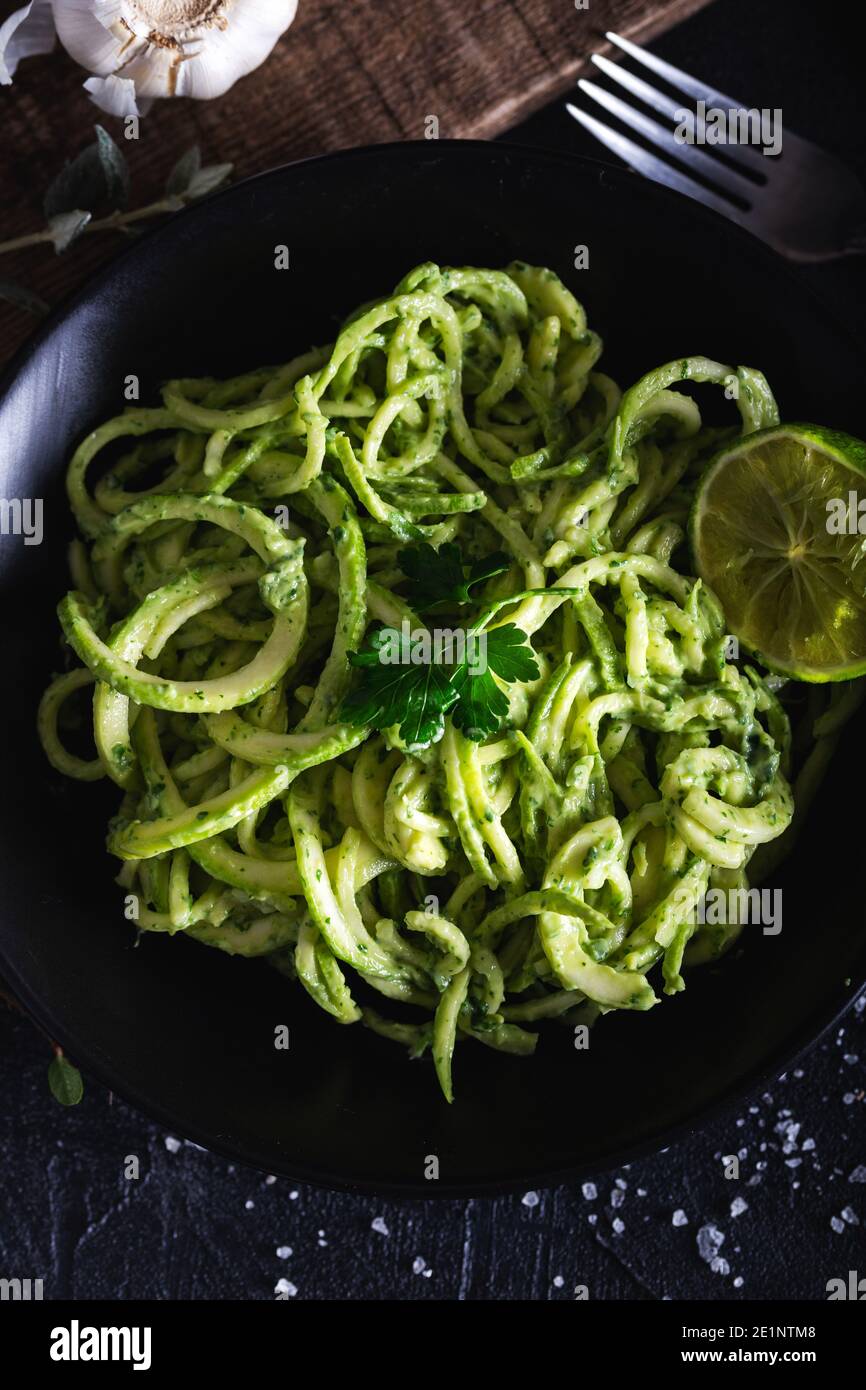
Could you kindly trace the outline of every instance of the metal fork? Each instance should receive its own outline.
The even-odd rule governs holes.
[[[607,76],[648,107],[682,127],[689,113],[692,140],[655,120],[593,82],[582,79],[577,84],[581,91],[667,156],[664,160],[623,134],[567,102],[568,113],[635,170],[702,203],[744,227],[792,261],[815,262],[866,252],[866,193],[856,176],[836,157],[775,123],[774,142],[781,141],[781,152],[770,157],[754,145],[729,140],[717,145],[703,142],[709,126],[703,116],[603,56],[594,54],[591,61]],[[614,33],[607,32],[607,40],[687,96],[705,104],[704,112],[745,113],[747,107]],[[666,161],[672,159],[689,171],[683,171]],[[697,179],[713,184],[710,189]]]

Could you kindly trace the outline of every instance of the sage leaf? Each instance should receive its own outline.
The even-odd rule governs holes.
[[[91,220],[92,214],[79,208],[58,214],[49,218],[49,229],[54,247],[57,254],[63,253],[80,235]]]
[[[105,192],[106,200],[112,209],[124,209],[128,204],[130,189],[130,174],[126,159],[120,148],[102,126],[96,124],[97,148],[105,180]]]
[[[95,126],[97,139],[72,160],[66,163],[47,190],[43,203],[44,214],[49,221],[59,214],[74,211],[82,207],[94,209],[105,203],[113,209],[124,207],[129,197],[129,172],[124,156],[109,134],[100,126]]]
[[[170,197],[180,197],[186,194],[194,177],[199,173],[201,166],[201,154],[197,145],[187,150],[178,160],[168,175],[165,187],[166,194]]]
[[[233,168],[231,163],[202,167],[193,175],[186,192],[187,198],[192,199],[202,198],[208,194],[215,191],[225,183],[231,175]]]
[[[219,188],[229,177],[234,167],[230,164],[221,164],[202,167],[200,150],[198,146],[193,146],[182,155],[171,171],[166,182],[165,191],[169,200],[180,199],[182,203],[203,197]]]
[[[49,305],[38,295],[25,286],[11,281],[0,280],[0,299],[12,304],[38,317],[43,317],[49,313]]]
[[[83,1096],[83,1082],[79,1072],[63,1055],[56,1055],[48,1068],[48,1079],[51,1092],[55,1099],[65,1106],[71,1106],[79,1103]]]

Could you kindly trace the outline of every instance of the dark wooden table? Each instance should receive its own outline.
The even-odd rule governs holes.
[[[591,1184],[492,1200],[402,1204],[325,1193],[236,1167],[166,1134],[86,1079],[86,1098],[75,1110],[63,1111],[49,1098],[45,1076],[50,1050],[25,1019],[0,1011],[3,1099],[0,1120],[0,1276],[44,1277],[47,1297],[221,1299],[316,1299],[573,1299],[576,1284],[586,1284],[591,1299],[826,1299],[826,1281],[863,1266],[863,1235],[866,1219],[866,1013],[860,1008],[784,1076],[685,1142]],[[861,117],[862,79],[858,49],[840,39],[841,6],[796,0],[721,0],[660,40],[657,51],[746,101],[783,109],[785,123],[834,149],[866,177],[866,136]],[[857,329],[866,297],[866,260],[803,273]],[[598,154],[557,105],[536,115],[514,133],[523,140]],[[9,152],[5,119],[1,141],[23,187],[16,226],[37,215],[42,174],[23,151]],[[209,158],[235,157],[248,173],[243,131],[223,131],[205,110],[200,135]],[[132,1153],[142,1160],[138,1184],[123,1179],[123,1162]],[[741,1155],[740,1181],[725,1179],[721,1157]],[[358,141],[347,117],[333,138]],[[51,169],[79,135],[52,148]],[[40,287],[61,289],[60,266]],[[717,1267],[704,1257],[719,1236]]]
[[[42,196],[53,174],[93,138],[93,125],[98,119],[122,145],[132,170],[136,206],[158,198],[174,158],[196,142],[209,163],[232,162],[238,178],[296,159],[365,143],[425,138],[428,117],[436,116],[440,138],[491,138],[508,129],[564,91],[586,65],[590,51],[609,51],[602,34],[611,29],[643,42],[701,7],[707,0],[593,0],[584,10],[567,0],[300,0],[298,16],[265,65],[239,82],[222,98],[205,103],[183,100],[158,102],[140,125],[139,140],[124,140],[123,122],[100,113],[80,87],[86,74],[61,52],[22,62],[12,87],[0,88],[0,242],[41,228]],[[117,248],[117,235],[89,235],[59,259],[45,246],[0,258],[0,277],[22,281],[52,304],[81,282]],[[0,367],[31,330],[25,314],[0,304]],[[0,18],[17,8],[11,0],[0,0]]]

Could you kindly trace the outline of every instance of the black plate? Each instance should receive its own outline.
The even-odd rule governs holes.
[[[540,1184],[612,1165],[662,1143],[785,1064],[834,1020],[859,990],[866,963],[860,897],[847,887],[862,850],[860,818],[850,803],[851,788],[864,785],[860,727],[850,729],[798,849],[782,874],[784,928],[777,937],[750,930],[746,948],[716,968],[692,973],[687,991],[645,1015],[603,1019],[584,1053],[564,1029],[549,1025],[534,1060],[512,1059],[467,1044],[458,1050],[455,1105],[443,1102],[430,1068],[362,1029],[340,1029],[295,988],[260,963],[236,961],[184,940],[147,937],[137,949],[102,841],[114,791],[52,775],[34,738],[34,714],[41,688],[60,661],[54,605],[66,585],[64,550],[70,527],[61,478],[70,449],[88,428],[122,407],[124,378],[139,375],[145,402],[168,375],[229,372],[287,357],[332,335],[339,315],[388,288],[416,261],[503,263],[516,256],[552,265],[575,290],[607,344],[602,366],[624,384],[671,357],[700,352],[767,371],[786,418],[813,419],[864,435],[863,361],[856,348],[778,261],[749,238],[700,208],[642,180],[595,163],[504,146],[435,142],[365,149],[299,164],[258,177],[178,216],[131,248],[44,328],[14,364],[0,401],[1,496],[44,498],[45,542],[28,547],[9,535],[2,540],[4,733],[2,971],[28,1007],[82,1067],[178,1133],[261,1168],[332,1186],[436,1196]],[[274,1026],[291,1029],[290,1051],[274,1051]],[[574,270],[575,246],[589,247],[589,270]],[[289,247],[290,269],[273,269],[277,245]],[[428,1155],[439,1158],[439,1182],[424,1178]]]

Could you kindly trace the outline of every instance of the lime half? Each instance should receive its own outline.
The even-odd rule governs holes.
[[[749,435],[722,453],[710,466],[699,486],[690,517],[690,536],[697,572],[720,598],[730,631],[745,648],[774,672],[809,682],[846,680],[866,673],[866,444],[849,436],[806,423],[777,426]]]

